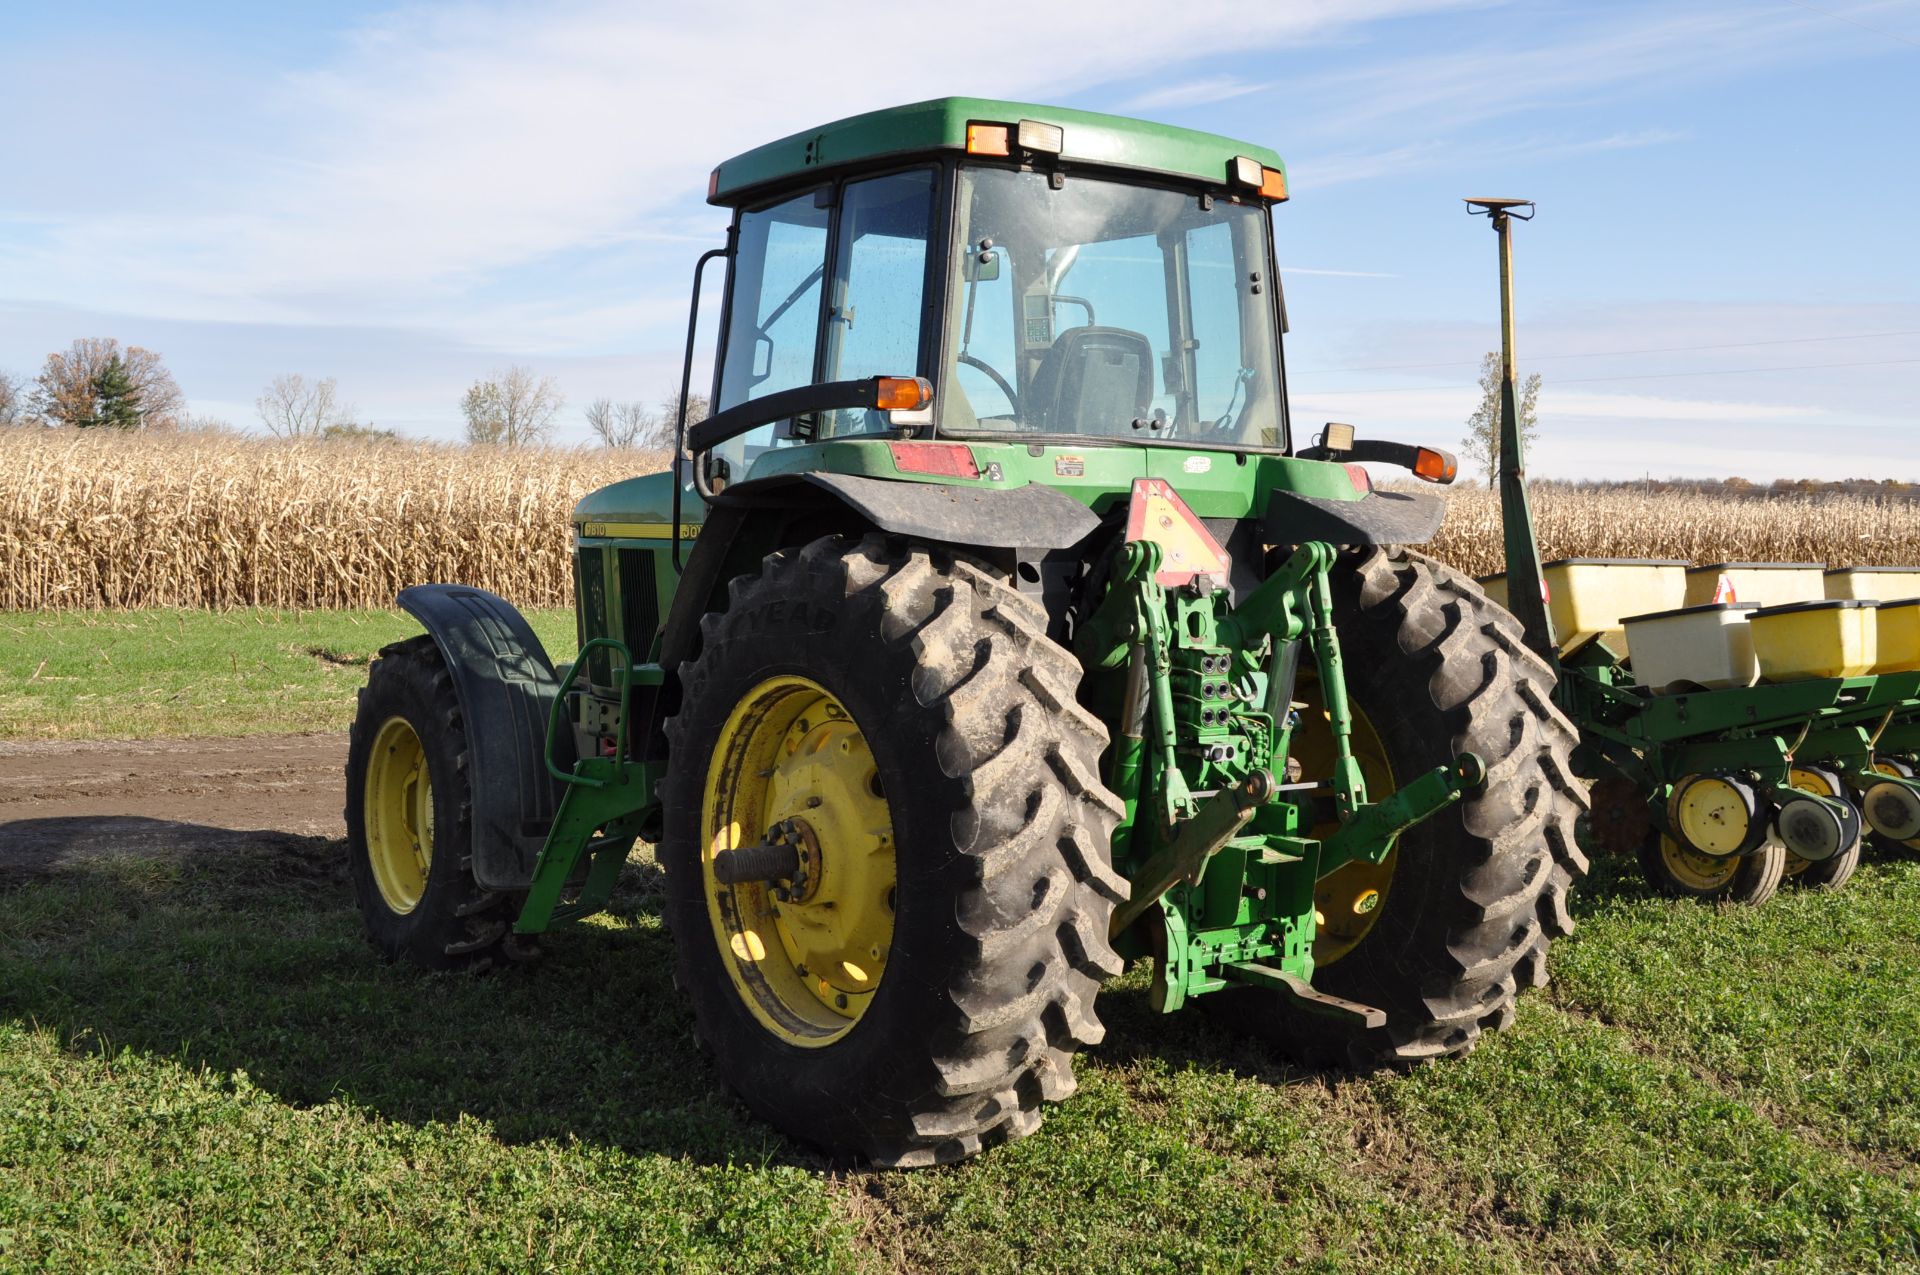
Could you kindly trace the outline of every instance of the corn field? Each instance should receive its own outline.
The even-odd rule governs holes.
[[[471,449],[407,443],[300,442],[217,435],[143,435],[0,429],[0,609],[256,605],[293,608],[390,606],[398,589],[427,580],[484,586],[525,606],[568,606],[572,594],[568,515],[577,498],[614,480],[662,468],[664,455],[608,451]]]
[[[405,585],[429,580],[466,583],[493,590],[524,606],[566,606],[572,597],[568,515],[577,498],[606,483],[664,466],[664,455],[600,451],[470,449],[406,443],[295,442],[228,436],[85,433],[0,429],[0,609],[257,605],[290,608],[385,607]],[[1534,494],[1544,557],[1603,556],[1885,564],[1920,562],[1920,501],[1868,495],[1741,497],[1619,489],[1584,490],[1543,483]],[[1443,559],[1478,576],[1501,568],[1498,502],[1485,488],[1450,490],[1450,513],[1432,549]]]
[[[1543,482],[1532,489],[1530,499],[1543,560],[1571,557],[1639,557],[1680,559],[1700,563],[1743,561],[1778,562],[1822,562],[1835,566],[1920,564],[1920,500],[1897,494],[1722,495],[1683,490],[1658,492],[1637,488],[1586,488]],[[1450,489],[1448,517],[1428,551],[1475,576],[1502,571],[1504,563],[1498,494],[1481,486]]]

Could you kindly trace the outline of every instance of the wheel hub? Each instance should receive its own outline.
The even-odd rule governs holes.
[[[818,1046],[838,1038],[858,1020],[880,984],[892,940],[896,864],[892,822],[871,747],[841,702],[812,679],[782,675],[762,682],[739,701],[722,731],[709,766],[705,818],[709,846],[703,860],[715,933],[741,996],[760,1023],[791,1043]],[[750,855],[759,873],[742,874]]]
[[[793,906],[801,906],[811,903],[819,891],[824,872],[822,854],[818,837],[811,825],[801,818],[788,818],[777,822],[767,833],[767,843],[790,847],[795,856],[796,867],[793,873],[772,890],[777,903]]]

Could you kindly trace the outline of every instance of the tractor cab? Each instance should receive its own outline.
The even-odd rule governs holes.
[[[1281,160],[1271,152],[1209,135],[1079,112],[973,99],[945,99],[849,119],[755,149],[714,170],[709,200],[737,209],[713,404],[723,413],[782,392],[886,377],[924,380],[929,401],[892,411],[856,403],[760,421],[703,453],[696,476],[709,492],[763,473],[769,451],[837,439],[884,437],[1284,451],[1288,441],[1281,355],[1282,313],[1268,212],[1287,192]]]

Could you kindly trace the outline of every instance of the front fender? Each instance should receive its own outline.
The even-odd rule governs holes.
[[[399,593],[397,603],[419,621],[435,640],[451,675],[468,743],[467,781],[471,803],[473,871],[478,884],[486,889],[524,890],[559,805],[562,785],[547,772],[544,760],[547,722],[559,683],[548,655],[524,618],[512,605],[490,592],[466,586],[431,584],[410,587]],[[556,758],[563,770],[572,767],[574,752],[570,731],[556,743]]]

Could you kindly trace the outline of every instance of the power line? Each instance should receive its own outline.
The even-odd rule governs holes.
[[[1920,358],[1886,360],[1701,371],[1564,379],[1554,381],[1555,386],[1653,379],[1738,375],[1772,372],[1920,364]],[[1363,394],[1424,392],[1457,389],[1478,389],[1478,385],[1454,384],[1450,385],[1406,386],[1371,389],[1352,389],[1332,391],[1304,391],[1304,397],[1318,397]]]
[[[1916,48],[1920,48],[1920,42],[1905,36],[1868,25],[1848,16],[1815,6],[1802,0],[1786,0],[1798,7],[1848,24],[1868,32],[1885,37]]]
[[[1863,340],[1920,335],[1920,330],[1897,331],[1861,334],[1777,339],[1753,342],[1576,353],[1528,355],[1527,362],[1539,361],[1754,348],[1792,344]],[[1476,366],[1462,361],[1412,365],[1366,365],[1336,368],[1294,369],[1291,374],[1296,375],[1369,371],[1414,370]]]

